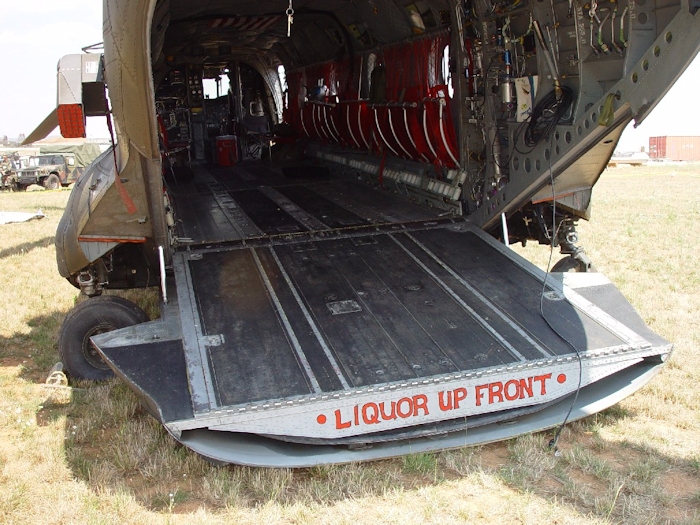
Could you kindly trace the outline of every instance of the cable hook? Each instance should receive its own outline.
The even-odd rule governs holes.
[[[598,5],[596,0],[593,0],[590,8],[588,13],[589,15],[589,23],[590,39],[589,44],[593,51],[596,56],[600,55],[601,50],[594,44],[595,23],[601,23],[596,13]]]
[[[594,19],[598,20],[596,13],[598,5],[596,0],[593,0],[589,11],[589,18]],[[291,0],[290,0],[290,4],[291,4]]]
[[[287,37],[291,37],[291,26],[293,23],[294,10],[293,7],[292,0],[289,0],[289,6],[285,13],[287,17],[288,25]]]

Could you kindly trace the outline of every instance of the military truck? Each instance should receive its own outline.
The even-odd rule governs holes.
[[[40,146],[39,155],[31,156],[26,167],[17,171],[14,177],[14,183],[18,189],[25,189],[32,184],[42,185],[47,189],[57,189],[75,182],[90,164],[100,153],[100,148],[96,144],[87,143],[83,144],[65,144]]]
[[[70,163],[74,164],[74,159],[67,158],[62,155],[38,155],[30,157],[29,166],[17,171],[15,175],[15,183],[18,189],[26,189],[29,185],[36,184],[42,185],[47,189],[58,189],[63,185],[69,184],[69,176],[73,175]],[[75,175],[71,178],[75,181]]]

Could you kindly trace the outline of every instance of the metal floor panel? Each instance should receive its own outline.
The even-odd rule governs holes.
[[[282,235],[310,230],[330,230],[373,224],[397,223],[435,219],[440,216],[436,210],[417,206],[391,192],[371,187],[366,184],[341,179],[337,176],[319,177],[285,177],[272,168],[256,163],[243,163],[229,168],[194,166],[194,179],[175,183],[171,189],[178,220],[179,237],[197,245],[235,241],[252,237]]]
[[[211,408],[243,405],[269,400],[318,394],[521,363],[572,354],[572,349],[548,327],[539,314],[541,283],[471,229],[444,225],[400,233],[385,233],[309,242],[294,242],[266,247],[195,251],[186,257],[201,329],[200,355],[205,355],[203,384],[215,385]],[[594,316],[559,296],[544,303],[548,317],[582,352],[624,346],[627,341]]]
[[[579,351],[594,348],[614,347],[625,342],[587,315],[583,315],[569,304],[550,294],[544,295],[555,299],[541,301],[542,281],[534,277],[507,257],[503,256],[475,233],[462,234],[445,229],[428,232],[417,232],[410,235],[415,241],[413,250],[438,268],[442,265],[438,261],[447,261],[454,274],[468,277],[469,285],[476,289],[507,316],[515,320],[552,354],[567,354],[571,352],[571,347],[549,327],[540,312],[541,306],[547,319],[559,333],[566,334],[566,339]]]
[[[419,207],[392,193],[361,184],[342,184],[334,177],[285,177],[280,171],[245,165],[225,169],[197,167],[195,179],[179,184],[179,193],[189,197],[178,205],[184,234],[194,241],[187,250],[177,253],[174,262],[183,333],[183,346],[195,414],[285,399],[298,399],[398,383],[546,361],[573,354],[570,342],[580,352],[637,345],[620,326],[582,300],[576,305],[550,285],[541,304],[542,280],[514,255],[465,222],[439,219],[435,210]],[[558,332],[566,334],[566,342],[541,318],[540,307]]]
[[[252,251],[240,250],[231,252],[207,254],[202,260],[189,262],[204,336],[221,336],[222,345],[208,347],[209,364],[213,374],[213,382],[219,403],[224,406],[264,399],[306,394],[314,391],[309,377],[295,352],[296,347],[290,340],[281,316],[269,296]]]

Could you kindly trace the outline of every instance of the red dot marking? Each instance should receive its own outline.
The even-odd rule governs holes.
[[[317,422],[320,424],[325,424],[327,420],[326,416],[323,414],[321,414],[317,416]]]
[[[557,377],[557,382],[561,384],[565,382],[566,380],[567,379],[565,374],[559,374]]]

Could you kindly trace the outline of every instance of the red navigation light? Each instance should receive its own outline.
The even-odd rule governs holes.
[[[82,106],[78,104],[58,105],[57,113],[61,134],[64,138],[83,138],[86,136],[85,123],[85,118]]]

